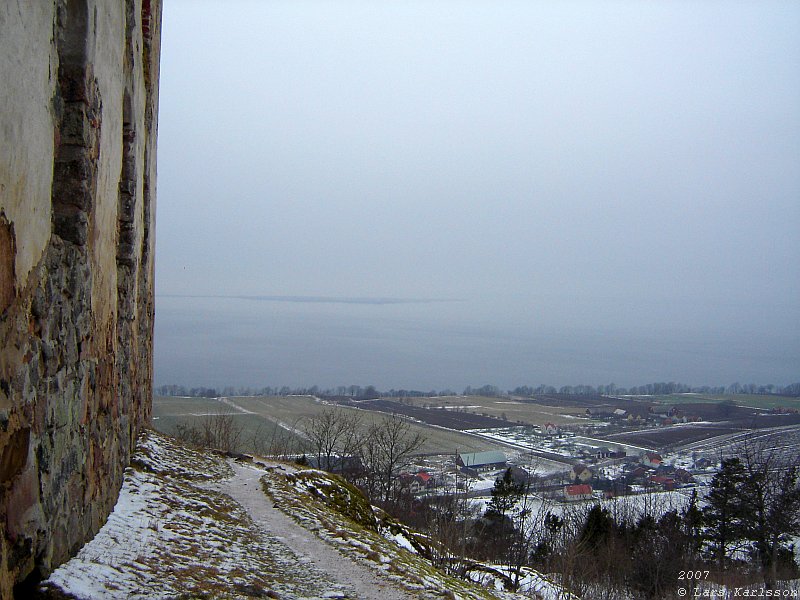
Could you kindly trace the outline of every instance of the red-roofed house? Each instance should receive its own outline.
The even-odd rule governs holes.
[[[675,489],[675,482],[672,478],[664,476],[658,475],[649,477],[651,482],[660,486],[666,491],[671,491]]]
[[[566,485],[564,491],[564,497],[566,501],[571,501],[592,500],[592,486],[588,484],[576,484],[574,485]]]
[[[399,483],[401,488],[407,488],[412,494],[416,494],[426,489],[432,488],[435,482],[433,476],[422,470],[415,474],[411,474],[406,472],[401,473],[398,477]]]
[[[662,464],[663,460],[660,454],[650,452],[646,452],[642,457],[641,462],[645,465],[650,467],[657,468]]]
[[[423,470],[421,470],[416,474],[415,478],[423,490],[434,486],[434,478],[430,474]]]

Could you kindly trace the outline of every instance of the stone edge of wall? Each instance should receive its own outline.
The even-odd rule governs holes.
[[[0,495],[0,598],[13,598],[14,589],[39,580],[71,556],[96,533],[114,506],[137,434],[151,419],[156,163],[161,0],[54,0],[0,6],[0,251]]]

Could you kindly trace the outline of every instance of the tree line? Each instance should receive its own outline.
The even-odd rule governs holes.
[[[628,387],[618,386],[612,383],[595,386],[584,384],[555,387],[547,384],[518,386],[505,392],[497,386],[489,384],[477,387],[467,386],[460,395],[469,396],[500,397],[512,396],[533,397],[539,395],[574,395],[583,396],[606,395],[665,395],[683,393],[692,393],[722,395],[776,395],[800,398],[800,382],[782,386],[771,384],[740,383],[736,382],[725,386],[691,386],[683,383],[669,382],[658,382]],[[189,387],[181,385],[170,384],[156,387],[154,391],[157,396],[180,396],[213,398],[223,396],[279,396],[302,395],[347,398],[358,400],[381,398],[402,398],[454,396],[459,394],[451,389],[433,390],[396,389],[380,390],[372,385],[363,386],[355,385],[321,388],[315,385],[309,387],[267,386],[261,388],[244,386],[206,387]]]

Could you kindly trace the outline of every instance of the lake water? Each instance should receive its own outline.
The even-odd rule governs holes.
[[[493,311],[467,301],[384,303],[295,298],[271,299],[158,296],[156,303],[155,360],[155,385],[176,384],[191,386],[302,386],[375,385],[378,389],[461,390],[467,386],[496,385],[505,390],[520,385],[616,384],[624,387],[659,381],[677,381],[694,385],[726,385],[734,382],[784,385],[800,379],[800,355],[797,339],[730,334],[640,333],[537,326],[521,316]]]

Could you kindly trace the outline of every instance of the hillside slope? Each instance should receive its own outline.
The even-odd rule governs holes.
[[[55,571],[42,587],[46,596],[87,599],[124,598],[378,598],[386,600],[413,598],[519,598],[523,596],[486,588],[447,576],[425,559],[425,537],[410,532],[384,516],[379,520],[361,493],[335,476],[290,465],[246,458],[235,460],[212,453],[192,450],[163,435],[149,430],[141,437],[132,467],[127,470],[120,500],[104,528],[73,559]],[[555,590],[547,581],[532,581],[532,596],[553,597]]]

